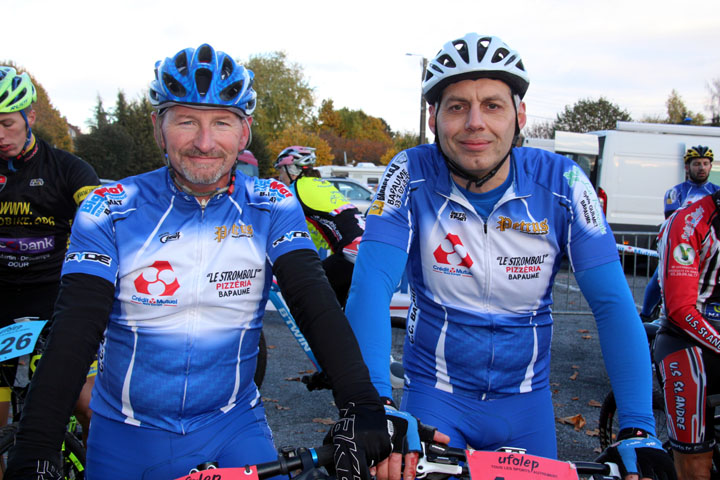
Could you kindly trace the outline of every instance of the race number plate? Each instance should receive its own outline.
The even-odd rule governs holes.
[[[498,479],[511,480],[527,480],[532,479],[555,480],[578,480],[578,475],[574,465],[569,463],[525,454],[502,452],[472,451],[466,451],[467,460],[472,480],[494,480]]]
[[[258,480],[257,468],[254,466],[243,468],[222,468],[206,470],[181,477],[174,480]]]
[[[41,332],[43,327],[47,322],[43,320],[25,321],[13,324],[0,329],[0,362],[12,358],[18,357],[32,352]]]

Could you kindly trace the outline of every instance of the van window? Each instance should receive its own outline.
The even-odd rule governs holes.
[[[569,153],[557,152],[571,159],[577,163],[588,177],[593,185],[594,187],[596,183],[597,173],[597,156],[593,155],[573,153]]]

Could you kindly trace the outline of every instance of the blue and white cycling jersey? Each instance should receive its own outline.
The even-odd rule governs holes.
[[[62,274],[81,273],[94,275],[115,284],[115,299],[98,357],[98,370],[91,406],[95,413],[117,421],[185,433],[201,427],[237,405],[254,406],[260,399],[253,380],[262,318],[272,276],[270,267],[279,256],[297,249],[315,249],[306,228],[302,209],[284,183],[250,177],[238,172],[232,193],[212,197],[203,209],[195,198],[179,191],[169,177],[166,167],[99,188],[89,195],[77,213]]]
[[[698,184],[687,179],[686,181],[671,188],[665,193],[664,206],[664,212],[666,218],[676,210],[690,205],[705,196],[710,195],[719,190],[719,186],[708,181],[702,184]]]
[[[497,203],[485,223],[452,180],[444,160],[435,145],[423,145],[399,153],[387,168],[367,217],[367,227],[363,239],[392,245],[408,252],[407,266],[412,302],[409,311],[404,358],[405,372],[411,382],[417,381],[445,391],[483,398],[531,391],[548,384],[552,323],[551,310],[553,281],[564,257],[568,257],[577,272],[619,260],[614,238],[608,226],[592,185],[578,165],[562,156],[530,148],[515,148],[512,152],[513,183]]]

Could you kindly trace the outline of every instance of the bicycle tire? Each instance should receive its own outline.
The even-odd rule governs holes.
[[[619,431],[619,425],[616,416],[616,403],[614,394],[611,390],[605,398],[600,409],[599,420],[599,438],[601,450],[604,450],[614,442]],[[667,423],[664,407],[664,401],[662,391],[654,389],[652,401],[653,414],[655,418],[656,428],[656,437],[662,442],[665,449],[669,451]]]
[[[257,387],[260,388],[263,382],[267,367],[267,345],[265,337],[263,332],[261,331],[259,342],[259,349],[257,357],[256,368],[254,375],[254,381]]]
[[[70,432],[65,432],[65,437],[62,449],[63,466],[64,478],[70,480],[80,480],[85,478],[86,451],[81,441],[77,436]]]
[[[85,460],[86,462],[85,450],[81,442],[76,436],[69,432],[65,432],[65,437],[62,449],[63,467],[64,478],[70,480],[81,480],[85,478]],[[2,472],[5,472],[8,451],[13,446],[18,428],[18,423],[13,423],[0,428],[0,457],[2,460],[0,464]]]

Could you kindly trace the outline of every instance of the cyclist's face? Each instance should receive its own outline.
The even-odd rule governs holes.
[[[218,109],[209,110],[203,109],[195,109],[183,106],[173,106],[159,119],[153,115],[154,122],[160,122],[161,140],[172,166],[178,173],[178,181],[198,192],[211,192],[226,185],[228,180],[228,175],[238,156],[248,142],[250,118],[247,123],[230,110]]]
[[[705,182],[708,178],[711,170],[712,162],[707,158],[696,158],[689,162],[686,167],[689,179],[696,183],[701,183]]]
[[[475,80],[465,80],[450,84],[443,91],[441,101],[437,107],[431,106],[429,110],[429,127],[437,136],[444,153],[469,172],[481,178],[498,164],[510,150],[515,131],[515,122],[516,118],[521,129],[526,122],[525,107],[522,102],[516,112],[510,88],[502,81],[484,78]],[[483,186],[483,192],[499,185],[507,177],[508,167],[506,163],[494,178]],[[466,183],[458,178],[459,183]]]
[[[25,122],[20,112],[14,112],[12,113],[0,113],[0,156],[8,158],[14,157],[20,154],[26,139],[27,134],[27,130]],[[28,118],[28,123],[32,126],[35,120],[35,111],[31,110],[26,114]]]

